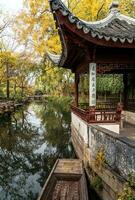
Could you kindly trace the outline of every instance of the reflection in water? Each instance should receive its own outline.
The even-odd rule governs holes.
[[[13,115],[7,121],[0,119],[0,200],[32,200],[36,199],[53,165],[57,158],[63,158],[61,157],[69,158],[74,157],[74,154],[72,146],[70,142],[70,114],[67,100],[49,100],[48,103],[44,103],[40,104],[33,103],[27,106],[22,110],[20,110]]]

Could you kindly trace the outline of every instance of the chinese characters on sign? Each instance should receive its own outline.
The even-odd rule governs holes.
[[[89,66],[89,106],[96,106],[96,63],[90,63]]]

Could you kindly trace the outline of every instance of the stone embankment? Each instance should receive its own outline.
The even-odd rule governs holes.
[[[71,128],[72,136],[72,141],[78,158],[79,158],[83,161],[86,172],[94,189],[97,191],[102,200],[118,200],[123,199],[127,200],[126,196],[128,195],[131,199],[135,199],[135,189],[134,191],[135,185],[135,143],[127,138],[113,132],[104,128],[102,128],[97,125],[92,125],[88,124],[79,118],[79,117],[72,114],[72,124]]]
[[[10,101],[0,101],[0,116],[3,116],[4,115],[13,113],[16,109],[24,104],[24,102],[20,102]]]

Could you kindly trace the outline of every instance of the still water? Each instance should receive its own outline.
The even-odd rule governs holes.
[[[37,197],[51,170],[53,165],[57,158],[73,158],[75,157],[72,145],[70,139],[70,122],[69,101],[67,100],[50,99],[48,102],[40,103],[32,103],[17,111],[8,119],[0,119],[0,200],[35,200]]]

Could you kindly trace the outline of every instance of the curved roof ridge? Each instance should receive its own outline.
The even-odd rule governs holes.
[[[110,7],[110,11],[106,18],[94,22],[90,21],[90,22],[80,19],[73,14],[71,12],[61,0],[50,0],[52,12],[54,13],[58,11],[65,17],[68,19],[71,24],[75,25],[77,29],[81,30],[86,34],[90,33],[93,38],[98,37],[96,38],[100,39],[104,38],[107,41],[111,40],[110,39],[114,42],[120,41],[122,43],[126,42],[131,43],[135,41],[135,19],[122,14],[120,12],[118,8],[118,4],[119,5],[117,1],[112,3],[112,4]]]
[[[50,53],[48,50],[47,52],[47,56],[54,64],[59,65],[59,63],[61,59],[61,54],[56,54]]]
[[[89,26],[92,26],[92,29],[94,25],[97,26],[105,26],[107,22],[108,23],[110,22],[115,18],[117,18],[121,20],[125,20],[130,24],[135,24],[135,18],[130,17],[126,15],[121,14],[119,10],[117,9],[118,7],[117,2],[113,2],[111,6],[110,7],[110,11],[108,15],[104,18],[100,20],[96,21],[89,21],[83,20],[80,18],[75,16],[67,7],[61,0],[51,0],[49,1],[55,4],[52,4],[53,8],[53,10],[55,10],[60,9],[62,13],[64,16],[71,15],[72,15],[71,19],[75,18]],[[62,9],[63,7],[64,9],[64,10]]]
[[[109,15],[105,18],[97,21],[93,21],[87,22],[89,21],[82,20],[78,18],[78,19],[90,27],[92,28],[96,27],[95,28],[99,27],[97,28],[106,26],[106,24],[110,23],[113,19],[117,17],[116,14],[109,13]],[[117,14],[118,16],[118,13]]]
[[[120,14],[119,17],[120,20],[125,20],[127,23],[135,25],[135,18],[130,17],[126,15]]]

